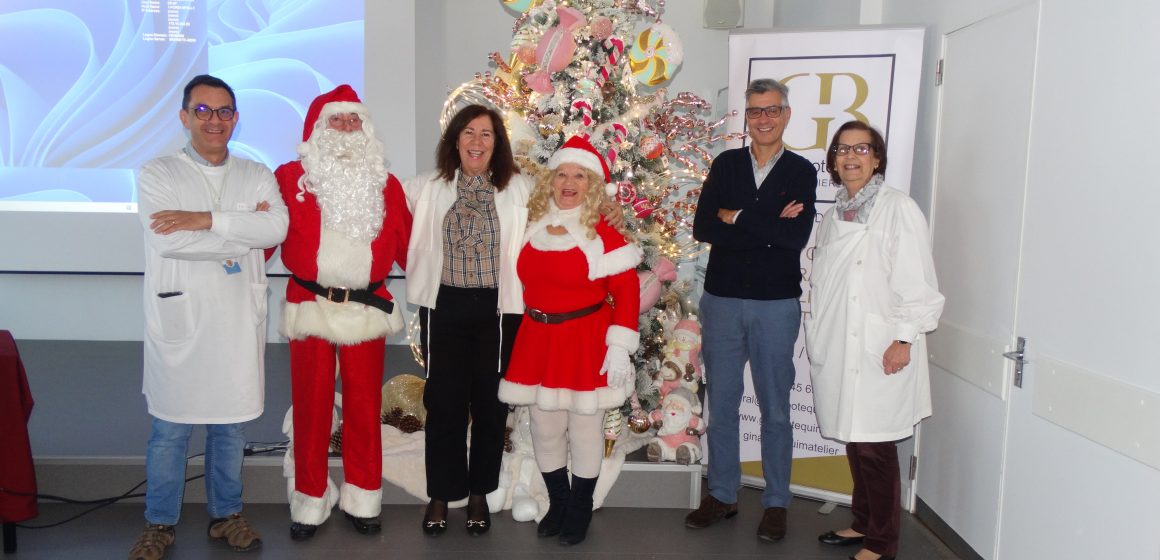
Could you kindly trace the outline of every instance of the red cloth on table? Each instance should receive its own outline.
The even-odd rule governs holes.
[[[34,404],[23,365],[13,338],[9,331],[0,330],[0,450],[0,487],[9,491],[0,491],[0,523],[12,523],[30,519],[38,516],[37,491],[36,480],[27,428],[27,424]]]

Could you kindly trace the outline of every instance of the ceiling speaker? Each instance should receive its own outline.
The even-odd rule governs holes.
[[[729,29],[741,27],[744,12],[743,5],[743,0],[705,0],[703,15],[703,27],[710,29]]]

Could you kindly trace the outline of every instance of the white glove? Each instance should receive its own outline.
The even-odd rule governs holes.
[[[622,388],[629,384],[636,385],[631,381],[635,373],[628,351],[622,347],[609,344],[603,364],[600,370],[601,375],[608,374],[608,387]]]

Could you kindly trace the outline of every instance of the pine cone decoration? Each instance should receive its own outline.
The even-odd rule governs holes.
[[[423,424],[415,415],[407,415],[403,416],[396,427],[401,431],[409,434],[423,429]]]
[[[395,407],[389,413],[382,415],[381,420],[382,424],[390,425],[397,428],[400,428],[400,424],[403,418],[403,412],[401,408]]]
[[[341,426],[330,436],[330,445],[332,452],[337,453],[341,455],[342,451],[342,433]]]
[[[509,426],[505,428],[504,441],[504,452],[509,453],[514,452],[514,444],[511,437],[513,432],[513,428]]]

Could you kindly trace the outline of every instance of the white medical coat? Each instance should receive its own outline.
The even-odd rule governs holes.
[[[261,416],[264,404],[264,363],[268,286],[263,248],[278,245],[285,237],[289,217],[272,173],[262,164],[230,155],[219,200],[206,175],[190,157],[183,153],[151,160],[142,167],[138,179],[139,217],[145,229],[144,313],[145,320],[143,389],[150,414],[166,421],[191,424],[215,424],[243,422]],[[212,211],[212,229],[176,232],[169,235],[154,234],[149,228],[150,214],[163,210]],[[269,211],[255,212],[258,202],[269,202]]]
[[[885,186],[879,191],[866,224],[839,220],[834,207],[826,212],[818,232],[811,276],[811,314],[805,318],[807,351],[810,358],[817,422],[824,437],[849,442],[875,442],[901,440],[913,434],[913,425],[931,414],[930,382],[924,333],[935,329],[945,298],[939,293],[931,252],[929,229],[915,202],[902,192]],[[882,363],[884,350],[895,340],[911,342],[910,364],[897,373],[886,376]]]

